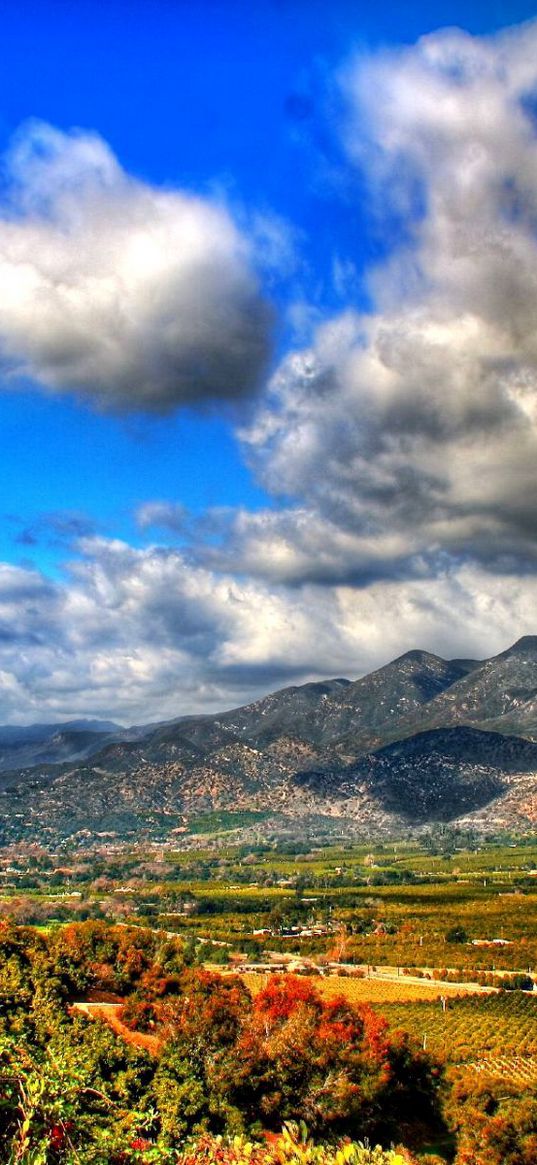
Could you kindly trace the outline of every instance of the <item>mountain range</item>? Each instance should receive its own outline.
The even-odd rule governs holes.
[[[50,845],[71,837],[170,838],[210,811],[245,813],[245,820],[292,833],[344,831],[363,837],[411,832],[435,821],[452,822],[481,829],[531,829],[537,821],[537,637],[528,635],[500,654],[484,661],[443,658],[415,649],[355,682],[340,678],[285,688],[246,706],[215,715],[185,716],[164,723],[127,728],[105,721],[73,721],[63,724],[0,728],[0,842],[35,839]]]

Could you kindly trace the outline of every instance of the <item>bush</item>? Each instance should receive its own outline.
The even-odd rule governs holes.
[[[316,1144],[308,1138],[306,1126],[288,1123],[281,1134],[262,1143],[251,1142],[240,1136],[228,1139],[207,1134],[192,1142],[178,1157],[178,1165],[252,1165],[412,1165],[415,1159],[405,1150],[383,1150],[380,1146],[370,1147],[364,1143],[346,1141],[338,1145]]]
[[[460,926],[454,926],[447,931],[445,935],[445,941],[449,943],[466,943],[469,941],[467,932]]]

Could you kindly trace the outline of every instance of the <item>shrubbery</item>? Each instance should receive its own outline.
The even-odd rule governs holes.
[[[179,1157],[179,1165],[408,1165],[416,1160],[405,1150],[383,1150],[380,1146],[370,1147],[366,1144],[347,1141],[333,1145],[315,1142],[308,1137],[306,1126],[289,1124],[284,1127],[282,1134],[263,1143],[248,1141],[243,1137],[237,1136],[231,1139],[206,1135],[199,1138],[185,1149]]]
[[[461,1074],[452,1086],[442,1086],[437,1065],[403,1033],[393,1031],[373,1009],[321,996],[306,978],[273,975],[253,999],[240,978],[186,967],[181,944],[155,931],[89,922],[48,934],[0,925],[0,1159],[11,1165],[376,1165],[397,1165],[414,1160],[409,1152],[367,1147],[367,1143],[420,1145],[431,1133],[446,1131],[439,1117],[439,1095],[444,1087],[444,1114],[457,1142],[455,1165],[533,1165],[537,1159],[537,1100],[530,1093],[489,1081],[476,1088],[476,1073]],[[496,1023],[501,1008],[533,1015],[531,997],[494,995],[460,1000],[444,1014],[436,1004],[427,1021],[429,1031],[460,1010],[463,1031],[474,1011]],[[69,1012],[70,1001],[87,994],[122,998],[122,1017],[131,1030],[118,1037],[108,1026]],[[136,1044],[140,1031],[158,1034],[158,1041],[146,1040],[153,1054]],[[421,1157],[421,1165],[442,1161],[434,1157]]]
[[[306,979],[275,975],[254,1000],[240,978],[184,967],[180,946],[155,932],[91,922],[46,935],[6,926],[0,936],[0,1130],[5,1158],[33,1164],[74,1161],[100,1163],[163,1159],[199,1133],[258,1136],[270,1130],[276,1135],[286,1121],[305,1121],[314,1137],[367,1137],[387,1144],[436,1120],[439,1077],[435,1065],[402,1034],[391,1036],[384,1021],[368,1007],[354,1007],[345,999],[324,1000]],[[69,1013],[68,1002],[87,993],[105,995],[115,991],[124,995],[123,1019],[134,1032],[153,1031],[159,1035],[158,1057],[117,1037],[107,1026]]]

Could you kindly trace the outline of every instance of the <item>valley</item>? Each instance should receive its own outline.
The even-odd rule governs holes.
[[[247,845],[237,842],[240,814],[220,812],[198,820],[206,829],[171,849],[148,841],[134,846],[107,838],[91,849],[64,845],[55,853],[33,843],[10,847],[0,853],[0,1068],[20,1077],[25,1089],[45,1079],[46,1091],[30,1120],[32,1144],[50,1144],[50,1129],[56,1126],[75,1139],[76,1151],[127,1153],[127,1160],[159,1161],[176,1160],[189,1136],[201,1152],[199,1119],[210,1139],[222,1128],[218,1105],[227,1105],[224,1141],[207,1140],[207,1152],[230,1143],[238,1121],[256,1146],[281,1133],[282,1120],[308,1120],[308,1135],[331,1138],[339,1129],[398,1145],[397,1165],[446,1165],[464,1160],[464,1147],[482,1113],[482,1147],[498,1134],[497,1114],[513,1145],[523,1145],[537,1090],[537,842],[534,835],[483,837],[453,826],[435,825],[415,841],[378,841],[374,847],[351,841],[305,849],[293,841]],[[343,1088],[325,1110],[317,1070],[326,1072],[326,1058],[344,1055]],[[363,1098],[349,1113],[345,1090],[358,1075],[367,1088],[385,1088],[381,1108]],[[345,1048],[360,1039],[364,1023],[368,1044],[358,1057],[347,1062]],[[380,1148],[376,1157],[355,1158],[362,1165],[393,1162]],[[378,1069],[387,1055],[392,1085]],[[4,1133],[19,1144],[16,1120]],[[315,1023],[323,1037],[310,1054]],[[285,1102],[275,1084],[289,1079]]]
[[[337,679],[284,689],[240,709],[130,728],[99,721],[0,729],[0,1058],[24,1094],[47,1080],[47,1098],[30,1119],[32,1145],[45,1145],[46,1160],[78,1160],[83,1142],[105,1162],[178,1160],[193,1135],[196,1153],[221,1162],[247,1131],[263,1164],[259,1138],[274,1136],[278,1161],[307,1165],[293,1128],[329,1139],[355,1130],[399,1149],[346,1148],[356,1165],[445,1165],[465,1162],[477,1126],[480,1152],[502,1131],[505,1143],[526,1147],[537,1113],[537,638],[527,637],[491,661],[445,660],[414,650],[359,681]],[[25,1134],[13,1104],[3,1135],[22,1154]],[[324,1081],[333,1069],[342,1083],[327,1106]],[[309,1151],[336,1165],[343,1149],[314,1148]]]

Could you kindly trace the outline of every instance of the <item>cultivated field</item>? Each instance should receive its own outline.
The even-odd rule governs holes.
[[[383,1014],[391,1029],[405,1029],[427,1050],[437,1056],[448,1065],[461,1066],[478,1073],[517,1083],[522,1088],[537,1087],[537,996],[519,992],[477,992],[469,985],[464,990],[445,983],[441,986],[427,982],[390,981],[379,978],[352,979],[335,976],[327,978],[314,978],[315,987],[325,997],[332,998],[342,995],[354,1004],[369,1004]],[[248,974],[243,977],[253,995],[262,988],[268,979],[267,975]]]
[[[312,981],[317,991],[325,998],[335,998],[342,995],[354,1004],[374,1004],[380,1007],[388,1003],[405,1004],[415,1001],[438,1001],[438,1007],[442,1008],[440,997],[454,997],[460,994],[462,988],[447,984],[437,985],[427,981],[413,982],[402,977],[396,981],[373,978],[356,979],[336,975],[328,977],[315,977]],[[266,974],[247,973],[241,976],[253,995],[265,986],[269,978]]]

